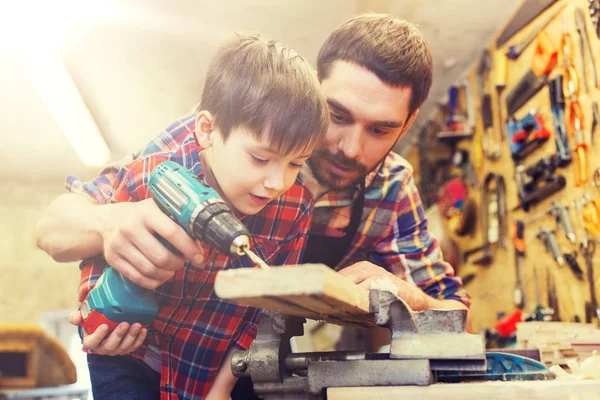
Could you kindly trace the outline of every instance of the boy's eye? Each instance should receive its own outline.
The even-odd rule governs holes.
[[[303,164],[304,163],[290,163],[290,167],[291,166],[294,168],[301,168]]]
[[[256,156],[252,154],[249,155],[252,157],[253,161],[257,163],[258,164],[265,164],[269,161],[266,159],[264,159]]]

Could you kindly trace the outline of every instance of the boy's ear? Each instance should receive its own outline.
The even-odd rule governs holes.
[[[196,117],[195,128],[195,133],[196,139],[198,143],[201,147],[205,149],[211,147],[213,142],[214,136],[213,134],[215,130],[214,118],[210,112],[205,110],[200,110]]]

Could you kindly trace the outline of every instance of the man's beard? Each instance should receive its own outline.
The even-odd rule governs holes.
[[[366,166],[354,160],[346,158],[340,153],[333,155],[326,149],[320,150],[315,150],[307,162],[315,178],[319,184],[334,190],[344,190],[354,186],[363,180],[370,171]],[[325,164],[330,161],[339,166],[357,171],[358,175],[356,179],[345,183],[343,178],[337,178],[331,171],[322,171],[326,168]]]

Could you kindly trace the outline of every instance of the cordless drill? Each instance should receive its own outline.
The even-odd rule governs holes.
[[[156,166],[150,175],[148,186],[152,197],[162,211],[184,229],[190,237],[215,248],[222,253],[230,255],[247,255],[263,268],[267,265],[250,250],[250,235],[247,229],[234,215],[225,202],[216,191],[198,181],[192,173],[177,163],[166,161]],[[139,323],[145,327],[149,326],[158,315],[158,305],[154,291],[143,288],[131,282],[113,268],[109,267],[103,273],[84,301],[81,307],[84,328],[91,334],[102,324],[108,325],[110,332],[122,322]],[[170,251],[177,252],[168,242],[160,237],[158,238]]]

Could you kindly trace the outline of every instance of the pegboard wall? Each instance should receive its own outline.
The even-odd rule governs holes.
[[[493,115],[493,131],[497,135],[506,128],[499,116],[498,107],[502,107],[501,117],[507,119],[506,97],[525,73],[531,69],[537,44],[536,39],[526,48],[517,60],[509,60],[506,65],[506,88],[499,94],[495,87],[495,81],[502,64],[497,61],[505,56],[508,46],[521,43],[543,20],[556,13],[544,29],[546,36],[558,50],[566,32],[572,42],[572,62],[578,77],[587,81],[588,91],[580,81],[579,100],[583,114],[583,131],[587,152],[589,181],[579,186],[575,184],[573,163],[555,171],[566,178],[566,188],[530,208],[529,212],[514,210],[519,204],[515,174],[515,163],[511,157],[508,138],[499,140],[500,157],[494,160],[481,156],[479,148],[484,130],[478,86],[478,71],[480,60],[474,60],[473,65],[466,77],[467,87],[459,96],[457,109],[467,113],[467,90],[473,103],[475,129],[472,139],[460,141],[457,146],[468,151],[480,185],[488,173],[492,172],[502,176],[506,182],[507,226],[517,219],[525,221],[525,237],[526,257],[524,263],[525,292],[527,299],[527,313],[538,304],[534,269],[537,274],[539,301],[544,305],[548,305],[548,281],[555,281],[561,321],[585,320],[584,303],[590,299],[588,276],[584,272],[584,280],[578,280],[568,266],[561,267],[546,250],[542,241],[536,237],[542,226],[554,229],[562,253],[576,253],[579,266],[586,272],[586,264],[579,247],[583,234],[583,228],[572,202],[587,193],[596,199],[600,193],[592,184],[593,173],[600,164],[600,133],[596,132],[593,145],[591,141],[592,113],[592,101],[600,101],[600,85],[594,83],[593,72],[600,78],[600,41],[590,17],[587,0],[558,0],[500,48],[496,49],[494,40],[488,49],[491,54],[492,65],[484,91],[491,96]],[[471,258],[460,267],[460,277],[471,275],[473,279],[466,286],[473,299],[472,312],[474,329],[491,328],[495,325],[498,312],[511,313],[515,310],[513,295],[516,280],[515,253],[510,228],[505,235],[506,248],[495,246],[492,263],[488,266],[474,265]],[[452,154],[448,146],[439,144],[431,136],[442,129],[448,118],[448,110],[441,107],[438,114],[423,131],[424,136],[420,143],[420,175],[421,188],[427,198],[431,197],[430,183],[444,181],[443,175],[452,172],[447,163]],[[524,117],[532,108],[536,109],[551,134],[549,140],[519,163],[527,167],[545,156],[556,154],[555,133],[548,86],[545,86],[513,115],[518,120]],[[474,234],[459,237],[445,224],[445,235],[457,243],[462,252],[483,243],[481,223],[481,190],[469,187],[469,198],[475,200],[478,220]],[[545,215],[533,220],[532,215],[540,216],[551,207],[551,201],[558,201],[568,206],[577,237],[577,245],[572,244],[557,226],[552,215]],[[587,37],[591,47],[591,54],[597,70],[593,71],[588,67],[584,79],[579,34],[574,20],[577,7],[583,11]],[[593,256],[596,290],[600,290],[597,277],[600,277],[600,251]],[[548,76],[549,80],[565,72],[561,57]],[[572,150],[575,142],[572,132],[568,132],[568,144]],[[565,119],[569,114],[569,100],[566,98]],[[588,62],[586,53],[583,59]]]

